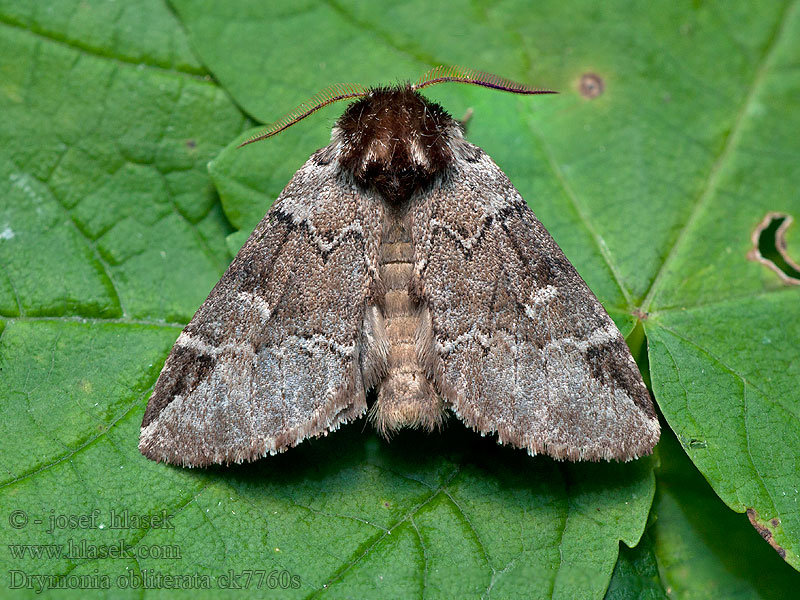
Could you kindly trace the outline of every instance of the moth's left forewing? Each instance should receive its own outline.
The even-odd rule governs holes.
[[[315,154],[294,176],[175,343],[152,393],[143,421],[139,448],[149,458],[189,466],[247,461],[291,447],[306,438],[322,434],[367,411],[360,353],[364,324],[366,298],[377,267],[377,247],[382,215],[381,206],[343,177],[335,162],[335,148],[329,147]]]
[[[498,433],[500,441],[565,460],[631,459],[649,453],[660,435],[653,404],[623,337],[597,299],[497,165],[478,148],[458,139],[453,141],[455,161],[438,186],[415,199],[414,230],[417,287],[429,314],[431,332],[427,350],[421,348],[429,375],[458,416],[470,426],[484,433]]]

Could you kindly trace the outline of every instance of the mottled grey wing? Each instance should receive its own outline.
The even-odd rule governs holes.
[[[294,176],[175,343],[156,384],[144,416],[139,448],[149,458],[190,466],[251,460],[292,447],[307,437],[320,435],[365,412],[366,404],[358,357],[368,285],[376,265],[382,208],[341,178],[334,161],[324,160],[325,150],[316,153]]]
[[[501,170],[479,148],[466,144],[457,147],[457,163],[439,187],[416,202],[413,231],[418,289],[429,309],[433,336],[431,349],[422,352],[436,387],[462,421],[484,433],[498,432],[500,442],[568,460],[631,459],[650,452],[659,438],[659,424],[649,395],[620,332],[580,276]]]

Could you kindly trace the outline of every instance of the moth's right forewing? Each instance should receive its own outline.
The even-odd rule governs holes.
[[[292,447],[304,439],[331,430],[367,411],[359,357],[367,294],[377,268],[377,250],[383,214],[379,203],[344,179],[332,157],[336,150],[329,147],[316,154],[297,172],[175,343],[154,389],[144,417],[139,448],[147,457],[180,465],[195,466],[251,460]]]
[[[430,337],[420,352],[436,387],[466,424],[484,433],[498,433],[500,441],[560,459],[581,460],[630,459],[649,453],[659,437],[658,421],[648,393],[623,338],[604,309],[502,171],[483,151],[465,142],[458,142],[456,163],[440,185],[416,200],[414,227],[416,268],[421,297],[430,312]]]

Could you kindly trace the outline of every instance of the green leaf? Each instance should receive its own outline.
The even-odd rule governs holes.
[[[642,537],[638,545],[634,548],[621,547],[620,555],[604,600],[648,599],[657,600],[668,598],[668,594],[661,581],[651,533],[649,528]]]
[[[341,106],[328,108],[270,141],[234,151],[249,124],[244,112],[263,122],[274,120],[331,82],[354,81],[370,84],[415,78],[436,63],[460,63],[562,91],[558,97],[522,98],[464,86],[432,87],[430,95],[458,117],[473,107],[468,137],[489,152],[516,185],[627,334],[642,316],[655,398],[691,459],[730,508],[751,512],[797,567],[800,521],[797,510],[798,402],[797,289],[787,289],[772,271],[746,259],[752,230],[770,209],[800,216],[797,163],[799,2],[763,5],[678,3],[601,6],[564,2],[433,5],[429,3],[346,3],[174,2],[172,9],[155,0],[133,4],[83,1],[54,3],[0,2],[0,446],[3,549],[0,583],[5,590],[14,583],[11,573],[108,577],[108,597],[149,595],[143,589],[186,589],[185,595],[214,597],[237,584],[254,596],[449,597],[595,597],[608,596],[659,595],[652,556],[664,581],[678,591],[733,589],[725,561],[704,563],[685,576],[673,557],[682,538],[699,557],[710,542],[685,516],[710,495],[680,496],[678,478],[693,472],[686,464],[660,495],[644,545],[617,558],[620,540],[633,547],[642,535],[654,490],[653,460],[611,465],[564,465],[499,446],[452,421],[441,435],[405,432],[388,444],[360,423],[251,465],[198,471],[153,464],[137,452],[139,426],[150,390],[175,337],[219,277],[235,250],[302,162],[325,141]],[[718,504],[712,517],[750,533],[735,542],[745,556],[756,550],[764,577],[747,579],[751,593],[768,595],[772,572],[785,566],[742,516],[724,512]],[[67,544],[128,545],[122,559],[71,555],[19,555],[21,544]],[[592,100],[581,95],[578,82],[590,71],[604,80],[603,94]],[[46,580],[28,580],[21,594],[33,596]],[[796,233],[789,231],[787,252],[800,258]],[[24,512],[26,524],[12,525],[12,511]],[[166,523],[136,519],[167,515]]]
[[[37,573],[56,577],[107,576],[109,588],[170,586],[158,576],[197,574],[217,590],[228,574],[267,569],[300,577],[296,596],[331,588],[346,593],[394,593],[425,588],[427,595],[478,595],[491,588],[496,596],[513,596],[529,589],[534,577],[538,595],[603,594],[622,538],[630,546],[639,538],[654,489],[650,464],[561,466],[497,446],[454,424],[444,436],[406,434],[389,446],[357,424],[325,440],[310,442],[288,455],[243,467],[196,472],[152,464],[137,453],[136,440],[146,398],[174,338],[224,269],[226,225],[203,167],[223,143],[236,138],[245,122],[218,87],[175,66],[164,69],[155,58],[140,66],[110,43],[99,53],[89,39],[76,44],[32,17],[26,21],[10,11],[0,29],[4,78],[2,147],[16,150],[2,155],[2,204],[3,326],[0,365],[3,375],[3,506],[26,514],[29,522],[18,529],[3,520],[4,537],[18,554],[3,556],[4,576]],[[19,555],[42,543],[82,545],[94,550],[117,543],[126,548],[124,559]],[[173,515],[170,528],[149,527],[135,518],[163,513]],[[156,27],[169,27],[169,15],[156,13]],[[90,18],[79,10],[75,30],[92,29],[80,19]],[[32,592],[61,584],[35,580]],[[119,514],[132,515],[136,522],[120,525]],[[167,552],[170,560],[147,556]]]
[[[797,484],[800,450],[800,351],[799,288],[788,289],[770,269],[745,259],[752,245],[749,235],[766,213],[777,210],[800,216],[800,197],[792,190],[800,181],[799,164],[786,158],[797,154],[799,137],[787,133],[800,127],[800,110],[795,100],[800,89],[800,76],[796,63],[800,37],[800,5],[795,2],[782,13],[761,53],[752,78],[703,189],[646,296],[651,317],[644,325],[649,341],[654,392],[669,423],[689,455],[727,505],[739,512],[750,511],[773,545],[796,568],[800,568],[800,495]],[[800,258],[796,231],[788,252]]]
[[[747,258],[752,230],[770,210],[800,216],[798,149],[800,75],[795,67],[800,37],[800,3],[774,3],[753,15],[748,3],[726,3],[725,9],[690,3],[653,6],[631,3],[606,11],[558,2],[537,3],[536,7],[505,1],[476,16],[467,5],[452,10],[458,20],[485,21],[488,42],[469,64],[562,91],[558,97],[517,99],[480,90],[434,88],[457,117],[470,105],[475,110],[468,136],[488,151],[506,171],[626,334],[640,317],[648,340],[653,390],[666,419],[693,460],[723,500],[738,513],[749,509],[790,563],[800,569],[800,515],[796,477],[800,453],[799,326],[800,289],[786,286],[773,272]],[[252,37],[249,32],[283,17],[265,8],[250,8],[244,28],[232,17],[227,23],[241,43],[217,44],[208,33],[215,11],[175,2],[204,61],[251,114],[274,121],[284,110],[270,109],[281,96],[287,110],[313,91],[341,79],[372,83],[381,67],[412,79],[434,63],[464,63],[463,48],[454,47],[434,31],[440,24],[426,4],[309,4],[297,19],[326,16],[326,28],[317,30],[309,45],[294,44],[283,62],[290,65],[324,42],[332,48],[353,38],[373,49],[376,59],[326,63],[297,75],[296,93],[278,84],[284,77],[270,58],[271,48],[293,33],[291,27],[276,32],[277,38]],[[235,224],[249,230],[262,211],[246,212],[260,189],[272,200],[291,173],[286,156],[297,166],[306,156],[309,135],[321,143],[337,108],[330,108],[312,124],[305,121],[277,139],[236,152],[231,145],[211,166],[227,212],[242,218]],[[589,74],[603,80],[603,93],[591,101],[580,94],[580,80]],[[790,229],[787,252],[800,261],[800,245]],[[258,80],[249,80],[240,64],[262,72]],[[403,54],[397,64],[387,65],[386,52]],[[261,164],[274,165],[275,171],[263,171]]]
[[[659,447],[660,466],[657,470],[658,487],[653,509],[658,518],[646,534],[652,541],[664,584],[673,598],[790,598],[795,596],[800,583],[800,574],[783,561],[761,538],[748,522],[726,508],[691,464],[674,435],[668,432],[663,437]]]
[[[0,13],[5,24],[20,28],[54,41],[80,49],[88,53],[134,64],[140,64],[202,75],[206,72],[189,48],[186,36],[181,34],[180,26],[165,3],[155,0],[142,0],[130,3],[121,3],[104,0],[60,0],[57,5],[45,8],[35,3],[10,0],[1,0]]]

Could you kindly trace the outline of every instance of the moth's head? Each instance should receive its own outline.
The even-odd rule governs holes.
[[[361,184],[375,189],[391,202],[401,202],[417,189],[425,185],[450,164],[453,154],[447,143],[455,136],[461,136],[461,126],[440,106],[426,99],[410,85],[406,85],[371,89],[368,94],[350,105],[339,119],[332,133],[333,141],[341,145],[340,164]]]
[[[462,135],[461,126],[441,106],[424,98],[418,90],[431,85],[448,81],[472,84],[520,94],[542,94],[555,92],[533,88],[497,76],[470,69],[439,66],[429,71],[414,84],[404,84],[392,87],[369,88],[353,84],[338,84],[322,91],[258,135],[244,142],[241,146],[273,136],[328,104],[345,99],[356,99],[338,120],[332,132],[333,143],[340,147],[339,162],[343,170],[347,171],[362,185],[376,190],[391,202],[401,202],[417,189],[425,185],[451,164],[453,156],[449,141]]]

